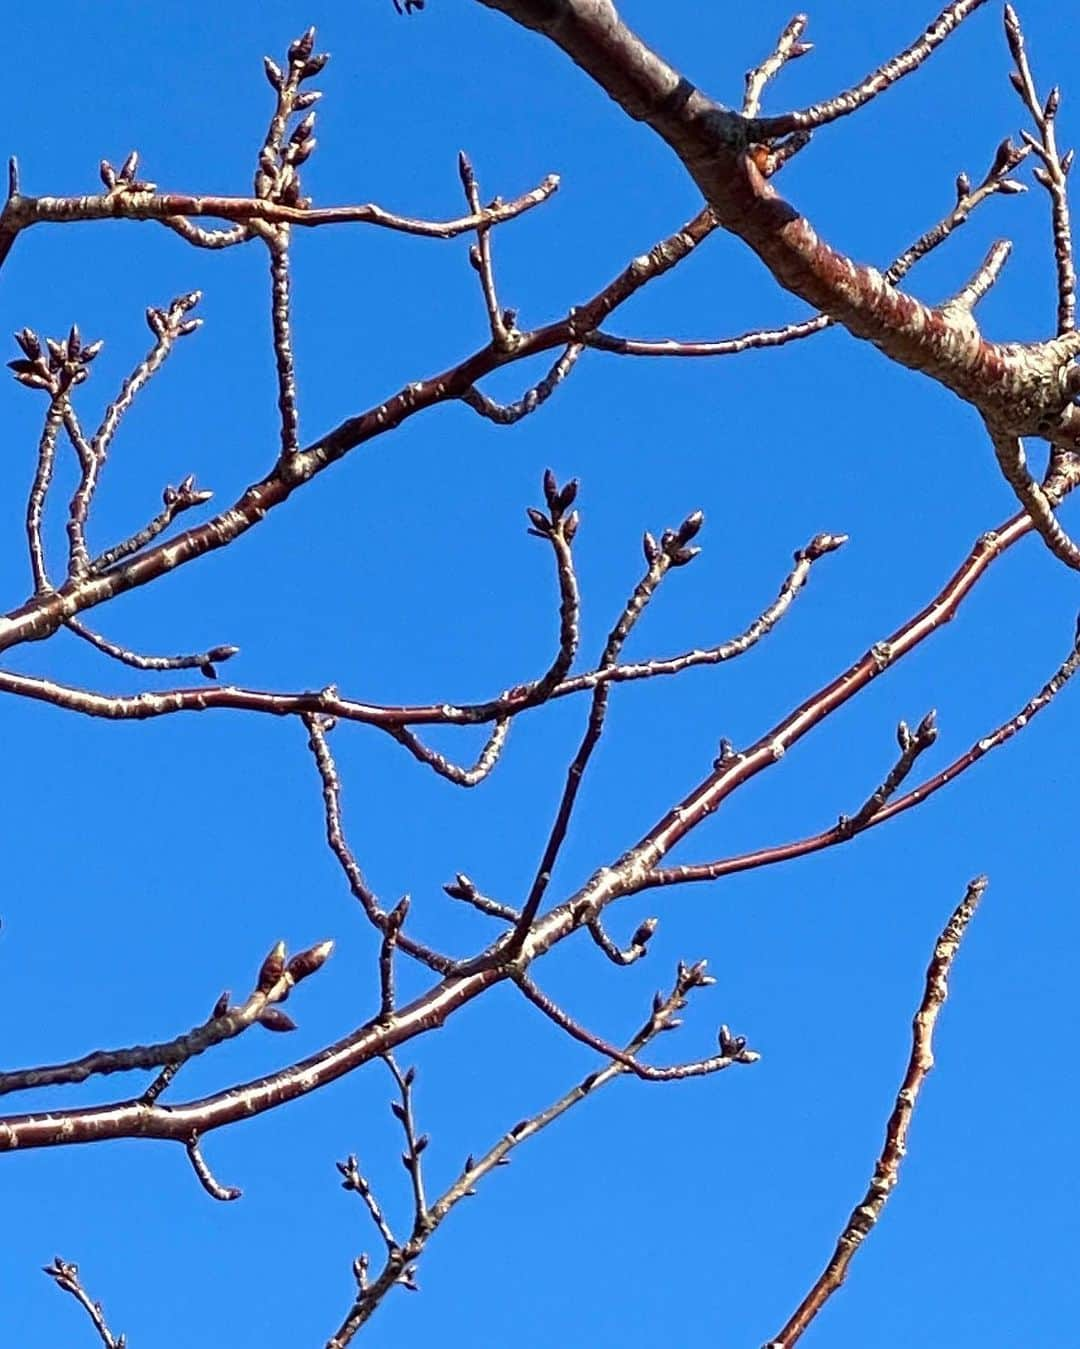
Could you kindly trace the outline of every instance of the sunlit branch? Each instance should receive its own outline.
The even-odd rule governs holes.
[[[856,85],[835,97],[802,110],[773,117],[755,118],[751,125],[750,139],[765,140],[801,130],[813,130],[857,111],[900,80],[918,69],[932,53],[960,24],[980,7],[986,0],[956,0],[946,6],[920,37],[901,53],[877,68]]]
[[[327,1341],[327,1349],[345,1349],[392,1288],[402,1283],[402,1277],[422,1254],[429,1238],[461,1200],[476,1195],[476,1185],[494,1170],[509,1163],[512,1150],[548,1127],[566,1112],[629,1070],[625,1062],[609,1060],[604,1068],[591,1073],[545,1109],[515,1124],[480,1158],[469,1157],[460,1175],[446,1191],[426,1209],[424,1225],[408,1242],[398,1244],[372,1194],[369,1181],[360,1173],[354,1156],[339,1164],[344,1188],[360,1194],[387,1248],[387,1260],[377,1276],[369,1278],[367,1256],[361,1256],[354,1265],[358,1288],[357,1297],[336,1333]],[[685,1008],[689,993],[703,982],[699,966],[681,966],[673,990],[665,997],[657,996],[650,1017],[624,1048],[623,1054],[634,1059],[659,1033],[674,1026],[678,1012]]]
[[[0,1072],[0,1095],[32,1089],[80,1083],[93,1076],[171,1066],[173,1076],[180,1065],[264,1021],[267,1011],[286,999],[294,986],[322,967],[332,950],[333,942],[325,941],[286,960],[284,946],[276,946],[263,965],[255,988],[242,1004],[231,1006],[226,995],[217,1001],[210,1017],[194,1029],[169,1041],[112,1050],[98,1050],[71,1062]],[[270,1029],[283,1029],[279,1020],[270,1017]]]
[[[1025,728],[1052,701],[1080,667],[1080,632],[1078,628],[1078,639],[1069,655],[1051,678],[1015,715],[982,737],[939,772],[900,797],[887,790],[910,751],[905,750],[890,776],[854,817],[842,816],[833,828],[802,839],[710,862],[653,869],[644,879],[640,889],[718,879],[739,872],[792,860],[840,844],[921,804]],[[919,739],[917,732],[909,748],[913,748]]]
[[[899,1181],[899,1170],[906,1152],[909,1129],[921,1089],[934,1064],[933,1036],[937,1018],[948,994],[948,977],[955,957],[987,883],[985,876],[970,882],[967,892],[939,937],[926,974],[924,993],[913,1020],[911,1053],[895,1104],[886,1126],[885,1141],[866,1194],[852,1212],[828,1264],[787,1324],[764,1349],[790,1349],[802,1336],[832,1294],[842,1285],[853,1256],[879,1220],[888,1200]]]

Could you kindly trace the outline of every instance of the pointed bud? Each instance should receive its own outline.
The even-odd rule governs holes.
[[[308,59],[301,72],[300,79],[308,79],[314,77],[324,69],[330,58],[329,52],[315,54]]]
[[[268,56],[264,56],[264,69],[267,79],[271,86],[276,91],[280,91],[283,83],[283,73],[281,69],[273,59]]]
[[[558,493],[554,504],[556,509],[561,513],[565,512],[575,501],[579,490],[579,482],[578,478],[571,478]]]
[[[313,134],[317,113],[311,112],[296,125],[289,138],[293,144],[299,144],[307,140]]]
[[[296,984],[319,970],[329,957],[333,950],[334,944],[332,940],[325,940],[312,947],[293,956],[288,962],[286,969]]]
[[[679,527],[677,534],[677,538],[680,544],[685,544],[695,537],[700,530],[704,522],[704,513],[699,509],[689,514]]]
[[[291,62],[299,63],[306,62],[311,56],[314,46],[316,31],[314,27],[310,27],[298,38],[291,43],[288,50],[288,57]]]
[[[276,1007],[267,1007],[258,1017],[259,1023],[268,1030],[275,1032],[290,1032],[296,1029],[296,1024],[290,1016]]]
[[[537,533],[544,537],[550,537],[551,531],[551,524],[547,517],[539,510],[533,507],[527,507],[527,515]]]
[[[265,992],[278,982],[285,970],[286,958],[286,947],[284,941],[278,941],[264,959],[258,975],[257,984],[258,991]]]
[[[39,358],[42,354],[40,342],[35,332],[30,327],[25,327],[15,334],[15,339],[25,356],[32,360]]]
[[[631,946],[644,949],[656,931],[659,919],[651,917],[646,919],[638,926],[631,939]]]

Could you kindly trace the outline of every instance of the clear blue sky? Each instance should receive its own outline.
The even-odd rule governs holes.
[[[373,1346],[758,1346],[776,1332],[820,1268],[868,1177],[909,1046],[909,1023],[934,937],[973,874],[992,882],[957,966],[899,1192],[806,1344],[849,1348],[1051,1344],[1077,1322],[1075,1132],[1075,814],[1080,703],[1074,688],[1019,738],[918,812],[810,861],[629,903],[612,921],[626,935],[650,912],[662,920],[647,961],[618,972],[582,941],[546,960],[540,980],[605,1035],[626,1037],[680,958],[708,957],[718,981],[660,1048],[668,1059],[709,1052],[718,1021],[750,1037],[759,1065],[676,1087],[620,1081],[526,1148],[450,1220],[421,1263],[422,1295],[395,1295],[366,1333]],[[850,533],[774,636],[739,663],[619,692],[552,895],[559,899],[638,836],[706,770],[720,735],[747,742],[923,604],[983,532],[1013,511],[975,416],[947,394],[835,331],[798,347],[715,363],[635,362],[593,352],[541,413],[509,431],[448,405],[353,454],[236,546],[99,612],[103,632],[155,652],[237,642],[229,678],[279,690],[338,683],[349,695],[383,701],[481,698],[543,669],[555,633],[549,559],[523,529],[545,466],[581,479],[585,652],[595,653],[640,568],[639,537],[704,508],[703,556],[667,584],[630,648],[641,657],[715,642],[736,631],[772,596],[793,551],[821,529]],[[19,153],[27,193],[94,192],[98,161],[141,149],[146,176],[175,189],[245,192],[270,101],[260,62],[313,21],[332,56],[306,188],[322,204],[369,200],[415,214],[458,214],[457,149],[472,154],[485,194],[514,195],[556,170],[564,183],[554,201],[494,236],[501,293],[530,326],[561,315],[697,209],[694,190],[674,160],[552,48],[473,2],[434,0],[408,23],[384,0],[203,5],[20,5],[8,16],[5,149]],[[172,1092],[181,1101],[272,1069],[337,1037],[374,1011],[374,943],[324,846],[316,778],[299,725],[230,714],[116,727],[10,699],[0,704],[5,759],[2,1045],[5,1068],[176,1034],[204,1017],[222,987],[245,991],[270,944],[337,940],[333,962],[289,1003],[300,1028],[290,1039],[255,1032],[185,1068]],[[356,1151],[402,1226],[409,1197],[379,1064],[301,1103],[208,1139],[210,1162],[245,1198],[216,1205],[198,1187],[179,1148],[133,1142],[3,1157],[0,1341],[28,1346],[92,1345],[92,1328],[37,1270],[57,1253],[74,1261],[132,1347],[321,1345],[350,1301],[352,1257],[376,1244],[359,1201],[339,1188],[333,1161]],[[141,401],[114,446],[92,534],[100,547],[152,515],[162,486],[193,471],[224,503],[271,464],[276,438],[263,249],[201,254],[149,224],[37,229],[20,240],[0,280],[5,325],[108,339],[80,405],[89,422],[146,342],[143,308],[201,286],[205,322]],[[957,620],[731,802],[678,853],[690,861],[795,837],[854,809],[892,760],[894,723],[937,707],[942,730],[931,771],[1023,704],[1068,652],[1078,600],[1077,580],[1030,538],[994,567]],[[411,892],[418,932],[462,952],[491,935],[439,889],[458,869],[512,901],[527,887],[585,712],[568,701],[516,724],[504,763],[481,789],[462,793],[360,726],[336,734],[350,839],[383,898]],[[1020,126],[997,5],[988,5],[912,80],[816,140],[782,182],[824,235],[861,259],[884,263],[949,208],[957,171],[981,175],[1000,139]],[[441,244],[361,227],[305,234],[294,246],[302,429],[306,439],[483,344],[486,320],[463,240]],[[432,1187],[591,1067],[594,1060],[504,989],[412,1051]],[[1054,320],[1046,200],[996,198],[911,280],[916,294],[937,301],[965,281],[994,237],[1014,238],[1014,258],[980,315],[995,339],[1041,338]],[[627,306],[613,328],[648,335],[721,336],[802,314],[738,243],[717,237],[683,268]],[[715,96],[730,102],[789,14],[787,7],[626,2],[625,16]],[[818,45],[768,96],[774,112],[834,93],[906,43],[934,7],[817,1],[808,35]],[[1,388],[0,577],[9,608],[29,590],[21,514],[33,468],[41,400],[9,382]],[[1061,4],[1032,0],[1022,9],[1041,85],[1063,81],[1062,137],[1080,136],[1080,33]],[[62,639],[11,654],[10,666],[118,692],[147,682]],[[141,1091],[142,1076],[67,1093],[85,1102]],[[488,391],[515,397],[540,368],[503,372]]]

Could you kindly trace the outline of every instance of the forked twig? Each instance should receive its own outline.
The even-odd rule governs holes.
[[[657,868],[648,873],[640,888],[644,888],[714,880],[733,874],[796,859],[848,841],[860,833],[877,826],[922,803],[1025,728],[1057,695],[1080,667],[1080,627],[1078,623],[1072,651],[1048,682],[1016,714],[971,745],[968,750],[927,780],[900,797],[885,798],[868,816],[858,811],[856,818],[862,816],[856,830],[847,817],[842,816],[833,828],[805,838],[706,863]],[[880,787],[868,800],[869,805],[881,791]],[[896,771],[895,767],[883,787],[888,785]]]
[[[592,1072],[547,1108],[517,1123],[479,1158],[468,1157],[460,1175],[437,1200],[426,1208],[423,1223],[414,1223],[414,1235],[399,1245],[372,1194],[370,1184],[360,1173],[354,1157],[338,1165],[344,1188],[360,1194],[388,1250],[385,1265],[376,1277],[370,1278],[367,1255],[361,1255],[353,1265],[358,1288],[356,1299],[337,1331],[327,1342],[327,1349],[345,1349],[394,1286],[415,1287],[415,1265],[432,1234],[461,1201],[476,1194],[476,1185],[495,1169],[508,1164],[513,1150],[554,1123],[566,1112],[629,1070],[624,1062],[609,1060],[602,1069]],[[660,1033],[675,1026],[678,1012],[685,1007],[690,992],[702,983],[700,966],[681,966],[672,990],[665,998],[657,994],[650,1017],[624,1048],[625,1055],[633,1059]]]
[[[917,70],[940,44],[967,18],[983,4],[986,0],[954,0],[941,11],[920,37],[902,52],[872,72],[856,85],[832,98],[804,109],[774,117],[755,117],[751,123],[751,139],[763,141],[798,131],[812,131],[840,118],[855,112],[903,78]]]
[[[633,1054],[625,1051],[583,1027],[523,973],[515,976],[514,981],[528,1000],[572,1038],[603,1055],[645,1081],[667,1082],[714,1074],[737,1064],[751,1064],[758,1061],[760,1054],[747,1048],[745,1036],[732,1036],[727,1026],[721,1026],[718,1033],[719,1053],[699,1060],[663,1067],[643,1063]],[[704,961],[685,969],[694,972],[695,981],[703,986],[715,981],[704,973]]]

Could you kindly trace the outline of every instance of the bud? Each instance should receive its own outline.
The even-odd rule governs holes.
[[[293,956],[288,962],[286,970],[296,984],[317,971],[326,961],[333,950],[334,944],[332,940],[325,940],[316,945]]]
[[[258,974],[257,985],[258,991],[264,993],[279,981],[285,970],[286,954],[286,949],[284,941],[279,941],[271,950],[264,960]]]

